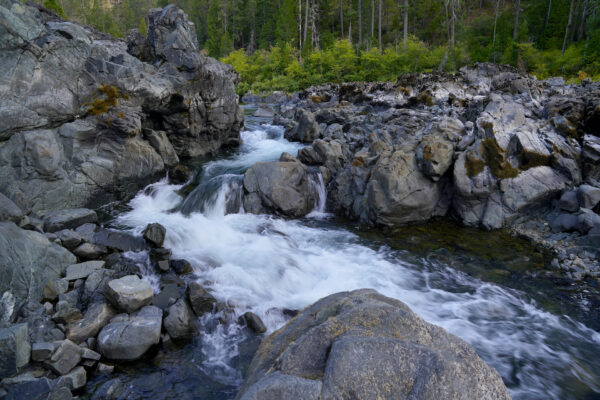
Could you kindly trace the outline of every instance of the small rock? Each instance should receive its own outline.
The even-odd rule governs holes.
[[[111,365],[103,363],[98,363],[96,370],[97,373],[100,374],[111,374],[114,370],[114,365]]]
[[[193,268],[189,262],[185,260],[179,259],[175,260],[170,260],[170,265],[171,269],[173,269],[176,274],[181,275],[186,275],[192,273],[193,273]]]
[[[163,245],[166,233],[166,229],[162,225],[158,223],[152,223],[147,225],[143,232],[143,236],[145,240],[155,247],[162,247]]]
[[[26,365],[30,361],[31,347],[29,340],[27,323],[15,325],[0,329],[0,360],[3,360],[0,364],[0,379],[11,376],[17,373],[18,369]]]
[[[146,305],[151,304],[154,293],[152,288],[149,283],[142,281],[137,275],[129,275],[118,279],[109,281],[105,289],[105,295],[114,306],[120,310],[130,313],[135,311]]]
[[[86,370],[80,366],[75,368],[69,373],[64,375],[59,378],[57,383],[57,387],[66,387],[71,390],[75,390],[81,388],[86,384],[87,380],[87,375]]]
[[[146,248],[146,244],[143,238],[131,234],[127,232],[105,229],[100,229],[94,233],[94,238],[93,242],[97,245],[124,252],[129,251],[139,251]]]
[[[82,320],[69,326],[67,337],[70,340],[76,343],[82,343],[87,339],[94,336],[114,317],[116,313],[108,304],[102,303],[96,303],[90,306],[89,306]]]
[[[106,254],[108,251],[106,247],[90,243],[83,243],[73,250],[73,254],[74,254],[81,259],[86,260],[93,260],[97,259]]]
[[[579,208],[579,202],[578,197],[576,191],[565,191],[559,200],[558,207],[563,210],[570,212],[576,212]]]
[[[208,312],[212,312],[214,305],[217,301],[209,292],[196,282],[192,282],[188,285],[187,292],[188,298],[190,302],[192,308],[196,315],[200,316]]]
[[[280,156],[280,157],[279,161],[284,162],[296,162],[298,161],[294,156],[287,152],[283,152]]]
[[[8,388],[8,392],[4,400],[14,400],[45,399],[47,394],[51,392],[52,386],[52,382],[47,378],[40,378],[21,383]]]
[[[193,338],[198,333],[194,314],[190,306],[185,299],[179,299],[176,303],[169,307],[167,317],[164,318],[164,325],[170,337],[176,340],[184,340]]]
[[[82,359],[91,360],[97,361],[100,360],[101,356],[100,354],[88,348],[83,347],[81,353]]]
[[[71,229],[76,228],[85,223],[94,223],[99,220],[95,211],[83,208],[79,209],[61,210],[52,212],[45,217],[44,222],[44,230],[48,232],[56,232],[65,229]]]
[[[95,233],[98,227],[96,224],[92,223],[86,223],[76,228],[75,231],[81,235],[82,235],[83,239],[89,242],[93,242]]]
[[[164,273],[169,271],[170,269],[170,262],[167,260],[161,260],[156,263],[157,269],[159,272]]]
[[[44,310],[44,312],[48,315],[52,314],[53,312],[53,307],[52,303],[51,303],[47,301],[43,304]]]
[[[33,216],[23,216],[20,221],[18,226],[25,230],[33,230],[39,232],[43,232],[44,230],[43,228],[44,224],[42,220]]]
[[[71,341],[67,339],[61,342],[49,360],[44,363],[56,373],[60,375],[64,375],[70,372],[81,360],[81,348]]]
[[[55,389],[49,394],[46,400],[71,400],[73,397],[71,392],[68,387],[63,386]]]
[[[125,391],[126,387],[117,377],[108,381],[99,386],[90,400],[116,400],[121,398]]]
[[[61,240],[62,246],[70,250],[75,249],[84,240],[84,236],[74,230],[66,229],[56,232],[57,237]]]
[[[67,267],[66,275],[66,279],[69,281],[80,279],[84,279],[88,277],[91,273],[98,269],[104,268],[105,262],[103,261],[88,261],[83,263],[75,264],[71,265]]]
[[[32,360],[40,362],[48,360],[57,348],[59,343],[45,342],[41,342],[39,343],[33,343],[31,350],[31,356]]]
[[[52,317],[55,322],[59,324],[69,324],[73,323],[82,319],[82,315],[80,310],[76,308],[70,308],[64,308],[56,312]]]
[[[69,285],[68,279],[58,279],[58,280],[47,282],[44,287],[43,294],[43,300],[53,301],[57,299],[59,295],[67,292]]]
[[[260,318],[255,314],[251,312],[246,312],[243,316],[249,328],[253,330],[256,333],[262,333],[266,332],[267,328],[266,327]]]
[[[160,247],[162,248],[155,248],[151,249],[150,254],[150,258],[151,262],[156,263],[159,261],[164,260],[169,261],[171,256],[172,252],[170,249],[164,248]]]

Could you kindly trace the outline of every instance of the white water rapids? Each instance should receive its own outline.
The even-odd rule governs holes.
[[[241,205],[234,198],[241,183],[240,174],[255,162],[276,160],[284,150],[295,155],[300,146],[283,139],[281,127],[253,126],[243,133],[243,145],[235,155],[204,165],[199,188],[205,184],[200,207],[189,200],[185,213],[180,212],[183,200],[176,192],[181,186],[170,185],[164,180],[139,193],[130,203],[131,210],[119,216],[116,222],[138,233],[149,223],[158,222],[167,228],[166,246],[172,249],[174,258],[184,258],[192,263],[201,283],[210,289],[218,299],[234,305],[239,313],[250,310],[259,315],[272,331],[286,322],[281,309],[300,309],[325,296],[336,292],[368,287],[404,302],[427,321],[441,326],[470,343],[484,360],[494,366],[503,377],[515,399],[578,398],[578,389],[586,399],[600,392],[600,334],[571,319],[546,312],[525,294],[515,290],[478,280],[443,265],[434,265],[425,259],[420,263],[408,262],[402,252],[373,248],[355,234],[328,222],[324,216],[325,192],[319,175],[310,185],[316,190],[321,190],[318,205],[307,219],[291,221],[265,215],[254,215],[238,212]],[[227,371],[227,362],[234,355],[239,331],[228,332],[222,328],[214,328],[207,333],[206,366],[216,365]]]

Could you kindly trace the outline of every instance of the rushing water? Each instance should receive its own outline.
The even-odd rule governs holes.
[[[242,133],[243,145],[235,154],[204,164],[197,178],[198,186],[184,198],[178,192],[182,186],[169,185],[165,179],[140,192],[130,203],[130,210],[118,216],[113,224],[139,233],[149,222],[159,222],[167,228],[166,246],[171,248],[175,257],[186,259],[193,264],[198,281],[209,288],[218,299],[234,306],[238,314],[250,310],[258,314],[272,331],[287,321],[284,309],[298,310],[326,295],[341,291],[369,287],[403,301],[426,320],[441,326],[470,343],[482,358],[498,370],[515,399],[600,399],[600,334],[568,316],[554,314],[525,292],[475,278],[436,259],[418,256],[407,250],[396,250],[358,235],[325,213],[326,193],[320,174],[311,174],[310,185],[317,200],[314,211],[305,219],[290,221],[271,216],[244,214],[240,199],[241,173],[255,162],[276,160],[284,150],[294,155],[301,146],[284,140],[280,127],[259,124],[260,120],[248,118],[248,130]],[[203,332],[198,339],[184,348],[156,355],[148,365],[134,365],[127,370],[130,384],[144,386],[135,390],[135,398],[188,398],[223,399],[232,398],[243,377],[243,371],[259,340],[249,338],[237,324],[219,324],[216,316],[204,316],[200,322]],[[155,283],[157,278],[149,271],[147,279]]]

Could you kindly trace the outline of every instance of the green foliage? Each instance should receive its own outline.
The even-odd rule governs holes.
[[[222,54],[222,45],[224,44],[222,38],[222,32],[219,28],[220,24],[219,19],[219,2],[216,0],[211,0],[210,3],[207,20],[207,38],[206,46],[208,50],[208,54],[213,57],[220,57]]]
[[[44,0],[42,5],[46,8],[52,10],[53,10],[61,17],[66,18],[66,17],[62,8],[58,3],[57,0]]]

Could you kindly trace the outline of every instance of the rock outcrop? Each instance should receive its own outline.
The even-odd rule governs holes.
[[[391,227],[427,221],[437,216],[454,216],[464,224],[491,229],[506,227],[533,209],[546,208],[567,188],[577,186],[584,182],[597,187],[600,171],[600,146],[597,139],[595,103],[600,93],[600,83],[585,82],[580,85],[567,85],[560,79],[538,81],[511,68],[490,64],[478,64],[473,67],[464,68],[454,75],[436,73],[402,76],[397,83],[359,83],[329,84],[310,88],[281,104],[281,114],[275,117],[275,123],[285,126],[288,139],[313,143],[298,152],[298,160],[306,165],[324,168],[331,178],[328,188],[329,209],[366,224]],[[255,170],[255,181],[263,178]],[[281,190],[270,195],[285,195]]]
[[[238,77],[231,67],[199,54],[194,28],[182,11],[174,6],[149,11],[147,38],[133,33],[127,43],[57,17],[42,8],[27,6],[17,0],[1,0],[0,8],[3,27],[0,31],[0,70],[5,71],[0,80],[0,191],[26,212],[33,211],[43,214],[53,210],[88,206],[94,208],[109,201],[134,194],[138,189],[184,158],[213,153],[223,146],[238,145],[243,116],[234,90]]]
[[[383,296],[373,290],[358,290],[331,295],[316,302],[262,342],[252,361],[248,376],[237,397],[238,400],[295,399],[299,400],[358,399],[511,399],[499,374],[484,362],[468,344],[441,328],[426,322],[416,315],[402,302]]]

